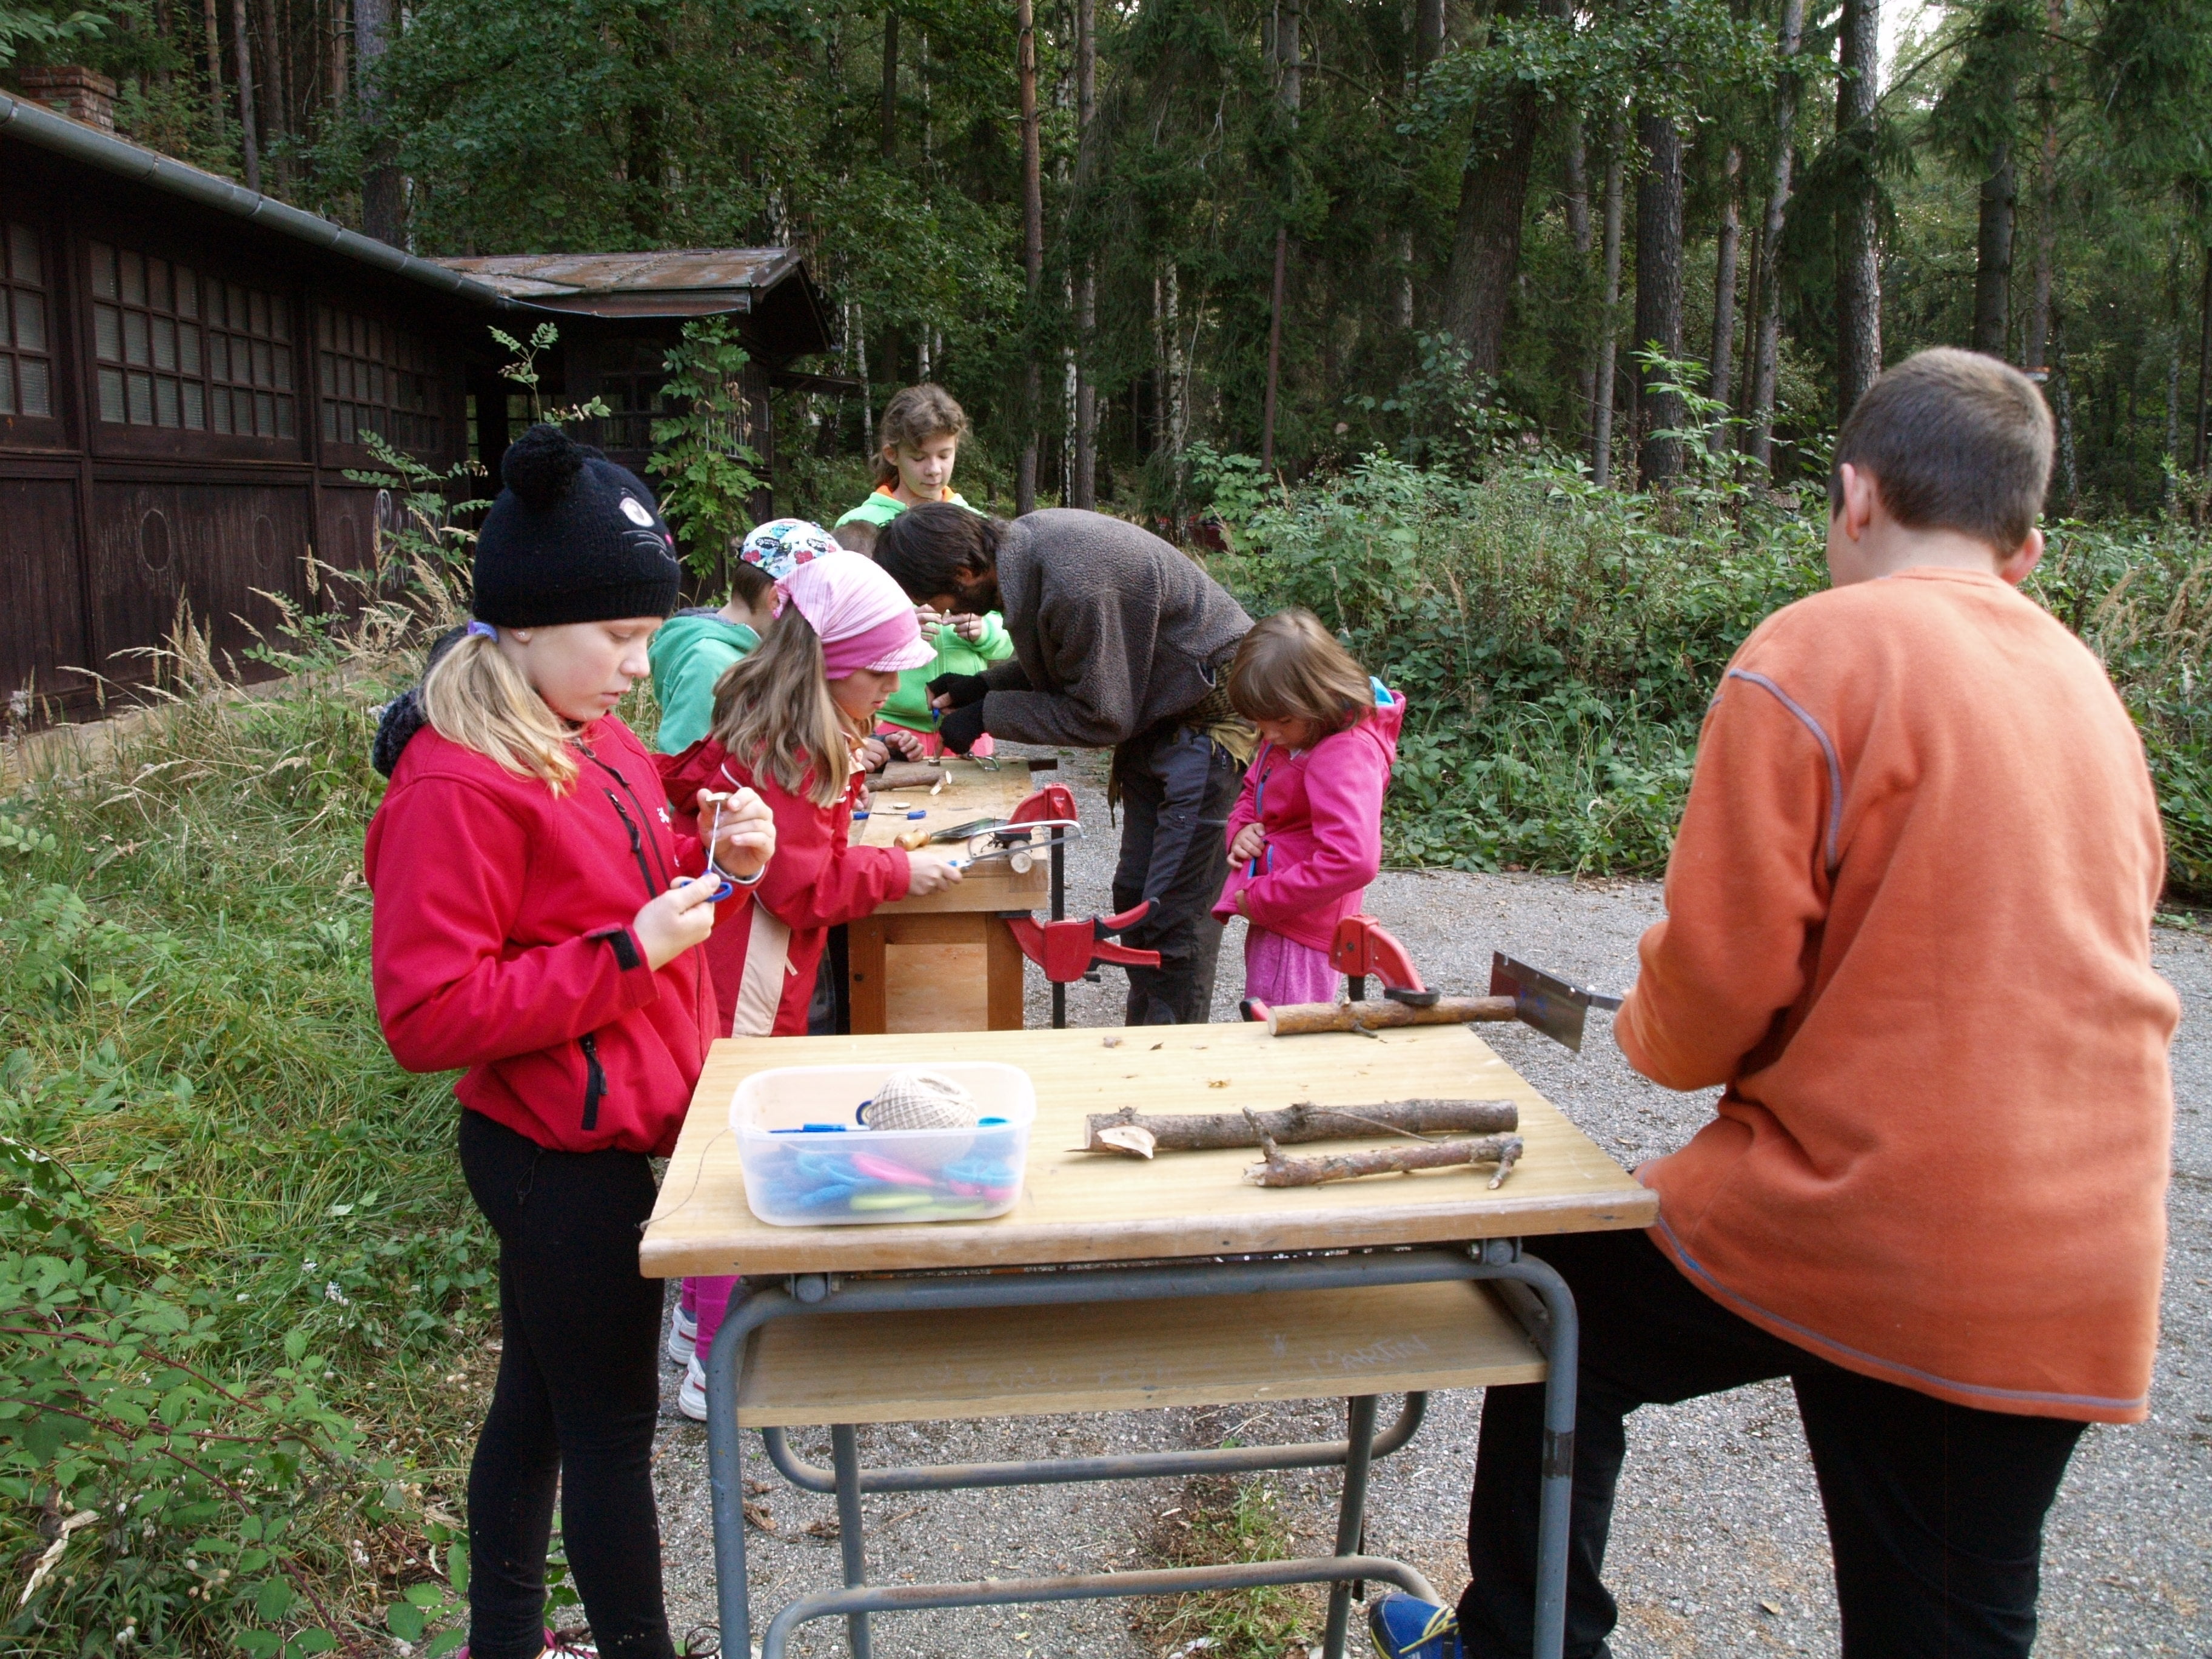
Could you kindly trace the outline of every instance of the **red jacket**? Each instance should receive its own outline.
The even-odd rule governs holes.
[[[562,795],[424,727],[408,743],[367,834],[364,872],[375,896],[371,959],[379,1016],[393,1056],[410,1072],[467,1067],[454,1089],[464,1105],[556,1151],[671,1153],[717,1022],[713,988],[698,951],[685,951],[657,972],[648,969],[628,926],[639,908],[683,874],[703,871],[703,850],[672,829],[652,757],[622,721],[609,716],[583,729],[579,779]],[[724,913],[748,908],[740,895],[720,907]]]
[[[1365,888],[1380,870],[1382,806],[1407,706],[1403,694],[1388,692],[1376,682],[1376,706],[1365,719],[1300,752],[1264,744],[1247,771],[1243,790],[1224,829],[1231,844],[1247,823],[1261,823],[1267,842],[1259,859],[1235,866],[1212,913],[1223,921],[1237,913],[1238,895],[1244,894],[1244,914],[1256,926],[1322,951],[1329,948],[1340,920],[1358,911]]]
[[[776,850],[745,912],[720,918],[705,949],[724,1021],[716,1036],[803,1036],[828,928],[867,916],[881,905],[906,896],[911,874],[904,850],[848,845],[852,811],[864,793],[865,775],[855,769],[843,796],[827,809],[754,773],[710,737],[659,762],[669,798],[683,813],[702,789],[754,788],[771,809],[776,823]]]

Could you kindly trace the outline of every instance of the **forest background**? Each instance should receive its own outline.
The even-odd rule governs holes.
[[[2179,898],[2212,895],[2212,726],[2202,685],[2212,598],[2205,448],[2212,350],[2212,0],[1146,0],[1142,5],[949,0],[0,0],[0,69],[86,62],[118,79],[118,126],[140,141],[426,254],[794,243],[835,307],[845,397],[781,393],[779,506],[823,517],[860,498],[870,422],[892,386],[933,376],[974,416],[958,483],[997,509],[1093,501],[1182,538],[1255,609],[1310,605],[1413,701],[1388,823],[1394,860],[1458,867],[1655,872],[1664,865],[1711,685],[1750,626],[1823,580],[1821,473],[1838,417],[1879,367],[1927,343],[1975,345],[2042,375],[2062,438],[2035,596],[2101,654],[2147,742]],[[422,638],[461,614],[466,547],[440,480],[417,477],[401,585],[347,615],[304,617],[264,654],[296,672],[286,696],[244,702],[189,628],[165,664],[173,697],[80,772],[30,777],[0,806],[0,1644],[27,1656],[444,1654],[460,1643],[465,1465],[497,1349],[490,1243],[453,1170],[447,1082],[394,1069],[370,1007],[359,834],[383,787],[365,760],[376,708],[416,672]],[[1222,1659],[1276,1656],[1218,1626]]]

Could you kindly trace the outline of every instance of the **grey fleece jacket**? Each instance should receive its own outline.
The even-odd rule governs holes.
[[[1112,747],[1199,702],[1212,687],[1205,668],[1222,659],[1252,624],[1241,606],[1182,552],[1145,530],[1109,516],[1084,510],[1048,508],[1014,520],[998,551],[996,566],[1002,611],[1016,656],[986,672],[985,728],[994,736],[1017,741],[1094,748]]]

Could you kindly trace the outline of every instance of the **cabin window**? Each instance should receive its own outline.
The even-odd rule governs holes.
[[[104,422],[290,440],[296,432],[296,404],[289,308],[281,297],[196,271],[183,265],[95,241],[90,246],[99,419]]]
[[[52,416],[52,369],[47,292],[39,240],[32,226],[9,221],[0,226],[0,416]]]
[[[653,448],[652,425],[656,419],[666,418],[672,412],[660,391],[672,376],[665,363],[666,345],[653,339],[621,338],[601,341],[580,348],[578,354],[585,394],[600,397],[611,412],[597,422],[596,441],[605,449],[634,452]]]
[[[358,444],[373,431],[399,449],[435,453],[442,446],[437,384],[428,352],[416,337],[376,320],[327,307],[318,307],[317,331],[322,432],[325,441]]]

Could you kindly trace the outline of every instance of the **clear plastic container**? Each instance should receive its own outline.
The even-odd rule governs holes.
[[[741,1083],[732,1098],[730,1122],[738,1136],[748,1205],[757,1218],[774,1225],[812,1226],[982,1219],[1007,1213],[1018,1200],[1036,1103],[1031,1079],[1019,1067],[995,1062],[939,1062],[926,1068],[963,1084],[977,1101],[984,1122],[953,1129],[874,1130],[860,1126],[856,1113],[892,1072],[911,1068],[887,1064],[775,1067],[754,1073]]]

